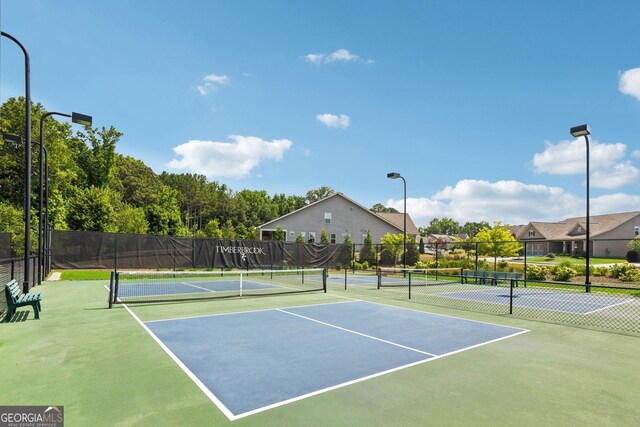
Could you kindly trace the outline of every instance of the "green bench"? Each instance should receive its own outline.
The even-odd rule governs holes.
[[[489,277],[489,273],[483,270],[479,271],[471,270],[462,270],[462,283],[468,283],[468,280],[471,279],[476,280],[476,283],[485,284]]]
[[[513,272],[502,272],[494,271],[493,273],[492,271],[491,284],[493,285],[497,285],[498,281],[502,281],[519,280],[521,276],[521,273]]]
[[[42,310],[41,305],[42,298],[40,293],[31,293],[25,294],[21,293],[20,288],[15,279],[5,285],[5,293],[7,304],[7,312],[5,316],[5,322],[9,322],[16,311],[16,308],[26,306],[32,306],[35,314],[35,319],[39,319],[39,312]]]

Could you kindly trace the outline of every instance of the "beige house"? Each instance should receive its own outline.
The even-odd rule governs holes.
[[[526,244],[526,251],[528,255],[544,255],[550,253],[568,253],[577,254],[586,252],[586,216],[576,218],[569,218],[562,221],[553,223],[543,222],[531,222],[524,226],[517,226],[512,229],[517,240]],[[590,216],[590,255],[596,257],[602,257],[623,258],[628,250],[628,242],[640,236],[640,211],[633,211],[624,213]]]
[[[387,233],[396,234],[403,232],[405,216],[401,213],[375,213],[340,193],[335,193],[323,199],[280,217],[259,226],[260,240],[272,240],[277,226],[285,231],[286,241],[296,241],[297,236],[301,235],[307,242],[319,242],[322,230],[326,230],[331,243],[342,243],[348,234],[354,244],[362,244],[367,233],[370,231],[374,245],[380,243],[380,239]],[[420,233],[409,215],[406,214],[406,226],[408,238],[414,238]]]

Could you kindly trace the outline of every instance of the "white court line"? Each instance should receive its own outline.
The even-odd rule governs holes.
[[[182,284],[193,287],[199,289],[209,292],[213,292],[214,293],[218,291],[202,287],[186,282],[179,282]],[[168,294],[171,295],[175,295],[173,294]]]
[[[612,307],[613,307],[628,303],[632,301],[634,301],[630,299],[627,299],[627,300],[614,304],[609,305],[592,311],[584,313],[580,313],[586,315],[594,313],[608,309]]]
[[[285,310],[281,309],[277,309],[277,311],[308,320],[314,322],[337,329],[357,335],[398,347],[433,357],[438,355],[406,346],[386,340],[369,335],[328,323],[315,319],[295,313],[289,312]]]
[[[157,343],[169,356],[210,400],[231,420],[235,419],[233,414],[200,380],[162,341],[158,338],[142,320],[138,318],[136,314],[132,312],[126,304],[122,305],[129,313]]]

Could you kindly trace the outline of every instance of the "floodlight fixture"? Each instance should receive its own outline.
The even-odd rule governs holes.
[[[403,267],[406,271],[407,266],[406,263],[406,239],[407,233],[406,218],[407,214],[406,209],[406,201],[407,197],[406,192],[406,182],[405,178],[400,175],[400,173],[395,172],[391,172],[387,174],[387,178],[392,179],[397,179],[399,178],[403,180],[404,194],[403,204],[404,208],[403,215]]]
[[[402,177],[401,176],[399,173],[395,172],[391,172],[387,174],[387,178],[393,179],[397,179]]]
[[[587,125],[583,123],[583,125],[576,126],[571,128],[570,130],[570,134],[574,137],[586,136],[590,135],[590,131]]]
[[[92,124],[92,117],[90,116],[74,112],[73,112],[71,116],[72,118],[72,122],[75,123],[87,126],[91,126]]]

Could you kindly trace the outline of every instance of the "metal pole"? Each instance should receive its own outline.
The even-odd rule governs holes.
[[[404,195],[404,202],[403,225],[403,266],[406,271],[407,266],[406,263],[406,234],[407,236],[406,219],[407,214],[406,207],[406,182],[405,178],[401,176],[402,181],[403,179]]]
[[[589,150],[589,140],[588,135],[584,135],[586,143],[586,277],[585,282],[586,288],[586,292],[590,292],[590,232],[590,173]]]
[[[31,199],[30,200],[31,192],[31,108],[30,85],[30,60],[29,55],[26,49],[16,38],[5,32],[0,32],[0,35],[8,38],[14,42],[20,47],[24,54],[25,62],[25,132],[26,136],[25,151],[25,164],[24,205],[25,217],[24,270],[23,293],[28,293],[29,289],[29,256],[31,251],[30,240],[30,231],[31,223],[30,219]]]

